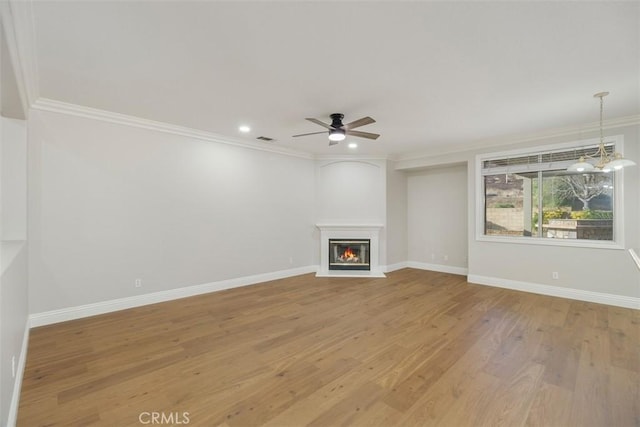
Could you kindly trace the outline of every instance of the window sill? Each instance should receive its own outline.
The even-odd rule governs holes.
[[[476,237],[476,241],[486,242],[503,243],[534,245],[565,247],[592,248],[603,249],[624,250],[625,248],[622,243],[613,241],[607,241],[567,239],[555,239],[536,237],[505,237],[480,235]]]

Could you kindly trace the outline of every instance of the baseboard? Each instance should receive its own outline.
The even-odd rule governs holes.
[[[381,266],[381,270],[385,273],[387,273],[402,269],[408,267],[408,263],[407,261],[403,261],[403,262],[396,263],[384,266]]]
[[[25,328],[20,353],[16,370],[16,374],[14,382],[13,393],[11,398],[7,422],[7,427],[15,427],[17,420],[17,416],[22,382],[26,365],[26,359],[28,347],[30,324],[28,318],[25,324]]]
[[[406,266],[411,268],[441,272],[459,275],[468,275],[468,268],[437,264],[424,263],[420,262],[412,261],[408,261]]]
[[[467,279],[470,283],[485,285],[533,293],[597,303],[635,309],[640,309],[640,298],[582,290],[545,285],[506,279],[474,275],[469,275]]]
[[[162,291],[142,295],[123,298],[44,312],[31,314],[29,318],[31,327],[36,327],[108,313],[131,308],[173,300],[208,293],[275,280],[316,272],[318,267],[313,265],[302,267],[243,277]]]

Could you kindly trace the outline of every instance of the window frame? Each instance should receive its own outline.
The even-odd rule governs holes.
[[[542,237],[498,236],[485,234],[485,181],[483,171],[483,165],[484,161],[531,155],[546,154],[558,151],[577,150],[587,147],[598,147],[600,139],[594,138],[563,143],[486,153],[476,155],[475,168],[475,241],[521,244],[609,249],[624,249],[624,174],[624,170],[609,172],[616,174],[614,180],[613,203],[613,241],[580,239],[557,239]],[[613,144],[616,152],[622,153],[624,140],[621,134],[604,138],[605,144]],[[565,168],[576,160],[569,162],[558,162],[558,169]]]

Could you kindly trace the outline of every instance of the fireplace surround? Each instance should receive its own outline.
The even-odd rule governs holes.
[[[383,226],[379,224],[316,224],[320,232],[320,265],[316,277],[385,277],[379,265],[379,236]]]

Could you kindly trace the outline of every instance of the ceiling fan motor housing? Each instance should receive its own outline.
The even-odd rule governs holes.
[[[340,128],[343,126],[342,121],[344,117],[344,115],[340,113],[334,113],[329,116],[332,120],[331,126],[334,128]]]

